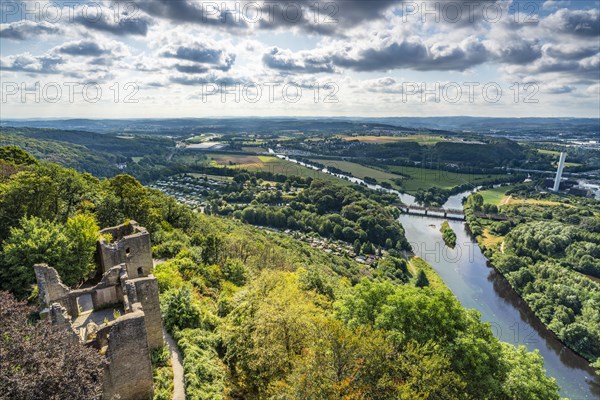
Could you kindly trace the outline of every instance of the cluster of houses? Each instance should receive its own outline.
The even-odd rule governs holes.
[[[202,212],[206,206],[205,200],[207,193],[227,184],[225,180],[218,180],[209,176],[194,176],[185,174],[171,176],[147,186],[157,189],[168,195],[173,197],[179,202],[190,206]],[[318,249],[326,253],[353,258],[356,262],[369,265],[377,261],[382,256],[374,255],[363,255],[355,253],[352,245],[346,242],[337,240],[332,240],[321,237],[314,233],[308,234],[299,231],[288,229],[283,230],[275,228],[263,226],[257,226],[258,228],[273,232],[282,233],[293,236],[296,239],[301,240],[307,243],[313,248]],[[274,191],[279,190],[273,185],[264,184],[260,190],[269,191]],[[302,189],[292,187],[286,194],[291,194]],[[242,209],[248,204],[235,204],[238,208]]]
[[[173,197],[179,202],[190,206],[194,208],[202,208],[206,205],[203,199],[210,191],[214,190],[220,186],[226,185],[226,182],[222,181],[206,176],[198,177],[185,174],[181,175],[175,175],[158,181],[147,186],[157,189],[168,195]]]
[[[382,258],[385,254],[379,255],[364,255],[355,253],[353,247],[348,243],[343,241],[327,239],[317,235],[315,233],[309,234],[289,229],[281,230],[276,228],[261,226],[257,226],[258,228],[274,232],[287,234],[292,236],[296,239],[309,244],[313,248],[318,249],[328,254],[353,258],[356,262],[369,265]]]

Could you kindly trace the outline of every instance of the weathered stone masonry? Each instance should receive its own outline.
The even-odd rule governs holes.
[[[102,278],[97,284],[79,289],[70,289],[62,283],[56,270],[44,264],[34,265],[38,284],[41,314],[50,318],[53,324],[61,326],[73,333],[72,341],[78,340],[88,346],[94,347],[110,361],[104,373],[103,398],[125,400],[152,399],[153,387],[150,351],[163,345],[162,323],[156,278],[151,273],[153,265],[149,232],[132,221],[119,226],[105,229],[101,233],[110,233],[112,239],[110,243],[99,239],[97,257]]]
[[[98,242],[98,259],[101,272],[105,273],[112,267],[124,263],[127,267],[128,276],[132,278],[150,275],[153,264],[151,249],[150,235],[147,230],[134,221],[130,221],[129,223],[101,230],[100,233],[105,236],[110,235],[112,239],[109,243],[105,238],[101,238]]]

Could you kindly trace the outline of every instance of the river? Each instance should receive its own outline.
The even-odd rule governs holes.
[[[538,350],[544,359],[545,367],[549,376],[554,377],[561,388],[561,396],[574,400],[593,399],[600,399],[600,379],[586,360],[576,354],[561,343],[552,332],[547,329],[512,288],[500,273],[488,265],[488,261],[466,229],[465,223],[461,221],[448,221],[457,236],[457,245],[454,250],[446,247],[439,231],[442,219],[415,215],[403,214],[398,218],[405,230],[408,241],[412,244],[415,254],[426,260],[444,281],[464,307],[476,309],[481,315],[482,320],[490,323],[494,335],[503,341],[518,345],[524,345],[531,351]],[[414,197],[394,190],[368,184],[357,178],[336,174],[276,153],[270,149],[271,154],[314,170],[333,175],[375,189],[397,194],[405,204],[414,204]],[[471,192],[465,192],[450,197],[444,205],[445,208],[462,208],[462,198]]]
[[[450,220],[449,224],[457,235],[457,245],[454,250],[446,247],[439,231],[442,219],[414,215],[402,214],[399,219],[405,229],[407,239],[413,246],[415,254],[426,260],[444,281],[465,308],[474,308],[481,313],[481,320],[490,323],[495,336],[503,341],[518,345],[524,345],[531,351],[537,349],[544,358],[545,367],[549,376],[554,377],[561,388],[561,395],[574,400],[593,399],[600,399],[600,381],[586,360],[576,354],[561,343],[552,332],[547,329],[512,288],[501,274],[488,265],[488,261],[466,229],[464,222]],[[450,198],[444,206],[450,208],[461,204],[461,200],[468,192]]]

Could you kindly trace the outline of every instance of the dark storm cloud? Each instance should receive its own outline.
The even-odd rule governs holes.
[[[269,52],[264,54],[262,59],[264,64],[269,68],[285,72],[318,73],[333,73],[335,70],[332,61],[325,56],[315,56],[308,54],[304,56],[300,55],[296,57],[290,51],[281,50],[274,46]]]
[[[74,22],[80,24],[86,28],[101,31],[108,32],[118,36],[133,35],[146,36],[150,23],[150,19],[145,17],[134,17],[122,16],[118,19],[110,16],[112,15],[108,12],[103,12],[96,18],[89,18],[85,17],[81,14],[79,14],[74,18]]]
[[[186,65],[176,64],[175,67],[176,70],[182,73],[189,74],[198,74],[205,73],[209,71],[209,68],[205,66],[201,65]]]
[[[76,56],[86,56],[95,57],[100,56],[110,51],[102,47],[97,43],[92,41],[77,41],[73,42],[66,43],[56,48],[56,51],[60,53],[65,54]]]
[[[383,13],[393,7],[401,4],[404,0],[323,0],[319,1],[299,0],[271,0],[265,1],[243,0],[229,3],[218,1],[184,0],[133,0],[137,8],[150,15],[174,21],[219,27],[226,29],[240,32],[252,26],[262,29],[269,30],[283,28],[298,28],[306,31],[323,34],[333,34],[361,23],[383,17]],[[124,3],[128,0],[118,0]]]
[[[56,34],[60,33],[61,29],[56,25],[44,21],[40,22],[36,22],[27,20],[15,22],[7,24],[0,24],[0,38],[15,40],[26,40],[37,37],[41,35]]]
[[[569,34],[581,37],[587,37],[591,38],[600,36],[600,13],[597,9],[591,10],[574,10],[562,9],[544,19],[543,26],[554,32]]]
[[[209,48],[202,45],[197,45],[196,47],[180,46],[173,49],[163,51],[160,55],[163,57],[175,58],[185,60],[197,62],[215,64],[219,63],[223,54],[223,51],[219,49]]]
[[[234,63],[236,58],[234,54],[229,53],[222,49],[218,48],[214,48],[202,43],[193,43],[182,45],[172,45],[160,52],[160,57],[171,58],[197,63],[200,65],[192,66],[179,66],[182,68],[181,72],[186,69],[192,73],[199,73],[201,68],[205,69],[214,68],[225,71],[229,70]]]
[[[58,72],[58,66],[62,64],[65,61],[60,56],[52,55],[34,56],[28,53],[27,53],[6,57],[0,59],[0,69],[4,71],[11,71],[32,73],[41,74],[53,74]]]
[[[221,16],[221,1],[175,0],[117,0],[120,2],[134,4],[139,9],[150,15],[161,18],[172,20],[176,22],[181,22],[201,24],[213,26],[221,26],[226,29],[235,28],[243,28],[247,27],[246,21],[240,18],[236,19],[230,14],[225,13]]]
[[[459,45],[451,45],[438,43],[429,47],[422,42],[401,40],[389,43],[377,48],[371,48],[363,49],[354,54],[347,49],[333,55],[334,65],[358,71],[383,71],[406,68],[423,71],[446,70],[453,70],[462,71],[487,61],[489,54],[484,45],[476,41],[467,41]]]
[[[500,46],[497,56],[499,61],[506,64],[514,64],[521,65],[530,63],[540,58],[542,54],[541,46],[539,44],[526,41],[513,41]]]

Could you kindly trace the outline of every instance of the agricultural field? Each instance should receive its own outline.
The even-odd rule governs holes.
[[[372,168],[361,165],[360,164],[346,161],[315,159],[310,160],[328,166],[333,166],[351,174],[352,176],[363,180],[366,177],[370,177],[375,179],[379,182],[388,182],[393,186],[397,186],[392,181],[392,179],[402,178],[395,174]]]
[[[208,157],[212,165],[217,166],[237,167],[243,169],[260,169],[263,163],[259,156],[250,155],[224,154],[209,154]]]
[[[240,154],[208,154],[209,161],[215,166],[220,166],[230,168],[243,169],[251,171],[262,171],[291,176],[311,177],[314,179],[318,179],[350,184],[350,182],[335,177],[279,158],[274,156],[259,156]]]
[[[512,187],[508,186],[504,186],[477,192],[482,195],[484,199],[484,203],[500,206],[509,205],[517,205],[524,204],[544,206],[552,206],[575,207],[572,205],[567,203],[549,200],[545,200],[529,198],[518,198],[504,194]]]
[[[500,177],[501,175],[488,174],[486,175],[461,173],[457,173],[440,170],[413,167],[397,166],[388,166],[389,171],[396,174],[402,175],[404,179],[403,184],[403,189],[408,192],[413,192],[419,189],[429,189],[435,187],[443,189],[451,189],[455,187],[469,182],[475,186],[483,184]]]
[[[570,162],[566,161],[564,165],[566,169],[567,168],[574,167],[579,167],[583,165],[584,164]],[[552,167],[555,168],[559,167],[558,166],[558,161],[556,161],[552,163]]]
[[[491,179],[499,178],[499,175],[479,175],[459,173],[455,173],[441,170],[437,170],[413,167],[395,166],[388,166],[389,172],[355,163],[346,161],[336,160],[326,160],[314,158],[310,160],[329,166],[336,167],[351,174],[355,177],[362,179],[369,177],[376,179],[379,183],[386,182],[390,184],[394,187],[409,192],[415,192],[419,189],[429,189],[433,187],[444,189],[451,189],[462,184],[469,183],[476,185],[484,184]],[[393,180],[402,179],[403,183],[401,187],[396,184]]]

